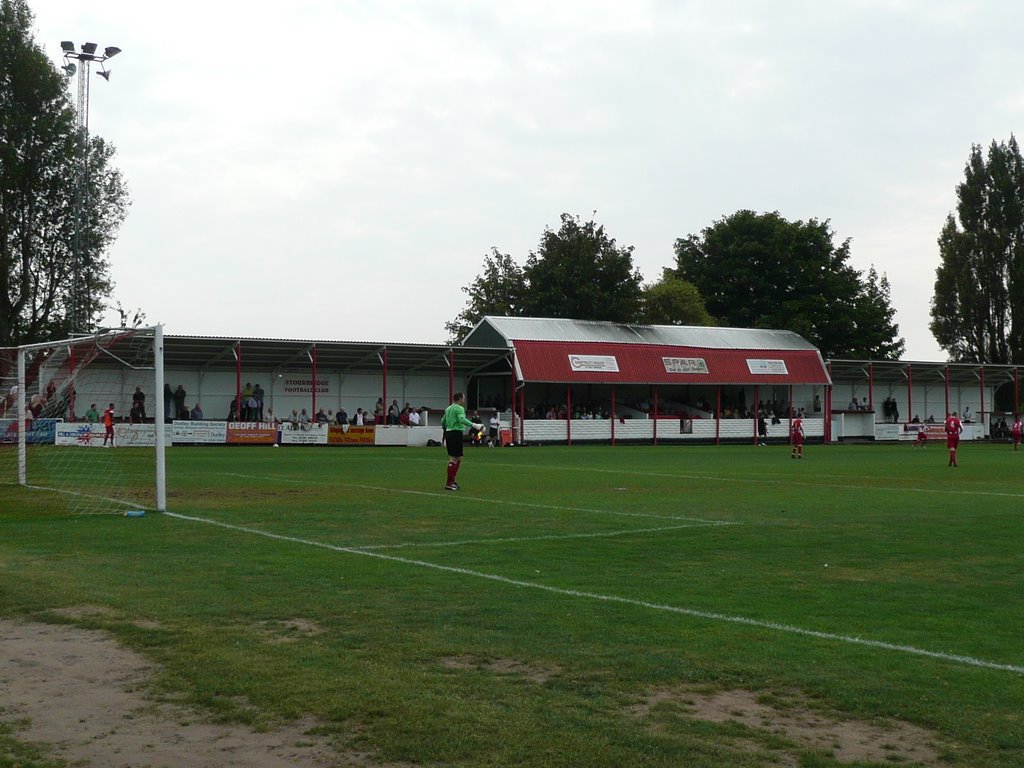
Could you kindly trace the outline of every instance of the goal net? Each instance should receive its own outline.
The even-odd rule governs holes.
[[[162,326],[150,328],[104,330],[93,335],[0,350],[0,483],[14,483],[51,494],[54,510],[66,510],[74,514],[119,513],[140,510],[165,510],[164,450],[168,438],[162,414],[163,366]]]

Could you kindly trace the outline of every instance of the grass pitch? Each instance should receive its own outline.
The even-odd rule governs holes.
[[[919,763],[983,768],[1024,765],[1024,490],[1020,482],[1024,456],[1006,445],[963,444],[960,469],[948,468],[943,446],[807,446],[804,460],[790,460],[788,447],[695,446],[468,449],[457,493],[443,491],[445,460],[441,449],[176,448],[167,452],[170,515],[73,517],[56,495],[0,485],[0,616],[63,622],[52,610],[87,605],[106,609],[75,622],[108,630],[161,665],[152,693],[188,703],[213,718],[271,727],[277,722],[312,715],[340,749],[371,755],[382,764],[530,766],[829,766],[914,764],[894,747],[888,759],[849,762],[840,751],[737,718],[719,722],[698,718],[693,698],[717,692],[747,691],[763,703],[806,708],[828,721],[913,724],[929,732],[935,758]]]

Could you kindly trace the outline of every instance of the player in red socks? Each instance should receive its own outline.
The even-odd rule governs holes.
[[[483,430],[483,425],[474,423],[466,417],[464,405],[465,396],[463,392],[456,392],[453,398],[453,402],[445,410],[441,421],[443,432],[443,438],[449,457],[447,467],[447,481],[444,489],[451,491],[457,491],[462,490],[456,479],[461,464],[463,453],[463,440],[465,428],[470,427],[476,432]]]

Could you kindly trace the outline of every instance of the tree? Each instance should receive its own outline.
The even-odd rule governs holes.
[[[105,254],[125,216],[129,198],[119,171],[112,167],[113,148],[98,137],[91,138],[81,154],[74,110],[67,94],[67,81],[31,38],[32,14],[25,0],[0,0],[0,284],[0,345],[16,345],[67,334],[70,330],[90,330],[112,288]],[[83,219],[88,223],[82,233],[80,284],[72,281],[72,249],[75,232],[74,195],[78,165],[83,153],[89,166],[87,205]],[[87,299],[81,311],[88,327],[72,329],[68,318],[73,292]]]
[[[691,283],[681,279],[669,270],[664,270],[660,281],[644,287],[641,321],[646,324],[705,326],[716,325],[715,320],[708,312],[697,288]]]
[[[483,272],[469,285],[460,289],[469,296],[464,308],[454,320],[444,324],[451,343],[458,343],[485,316],[519,316],[525,292],[525,283],[522,269],[509,255],[500,253],[497,248],[492,247],[490,256],[485,256]]]
[[[900,357],[905,342],[897,336],[899,327],[892,323],[894,312],[889,303],[887,278],[870,277],[865,284],[858,271],[849,265],[850,240],[835,246],[829,221],[788,222],[777,212],[761,214],[742,209],[696,234],[676,240],[676,276],[692,282],[703,295],[709,312],[724,326],[788,329],[813,342],[826,357],[875,358]]]
[[[965,179],[957,188],[957,216],[948,214],[939,236],[940,265],[937,269],[931,312],[931,329],[937,341],[955,361],[1009,364],[1024,355],[1024,163],[1016,140],[1012,135],[1008,143],[991,142],[986,159],[979,145],[974,145],[965,168]]]
[[[621,248],[605,232],[604,227],[592,221],[581,222],[579,218],[563,212],[559,231],[545,229],[537,251],[529,254],[523,272],[527,287],[521,314],[528,316],[623,322],[636,322],[640,315],[642,295],[642,279],[632,262],[632,246]]]

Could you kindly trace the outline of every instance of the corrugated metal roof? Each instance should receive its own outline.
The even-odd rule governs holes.
[[[486,316],[468,335],[462,343],[483,346],[502,346],[518,340],[663,345],[710,349],[817,350],[812,344],[797,334],[789,331],[716,327],[645,325],[549,318],[499,317]]]
[[[518,340],[515,344],[517,366],[523,381],[552,383],[741,384],[831,384],[830,379],[817,349],[730,349],[654,344]]]

